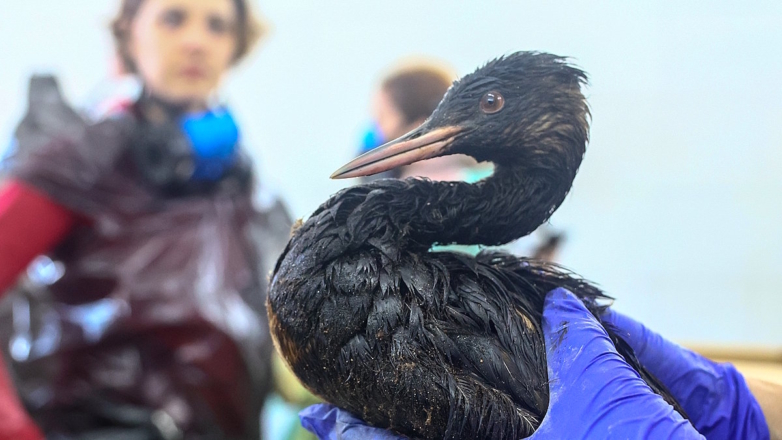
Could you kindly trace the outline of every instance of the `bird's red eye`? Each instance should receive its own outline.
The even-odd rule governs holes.
[[[483,112],[487,114],[491,114],[496,113],[503,109],[505,102],[504,97],[500,93],[495,91],[492,91],[485,94],[481,99],[480,103],[480,107]]]

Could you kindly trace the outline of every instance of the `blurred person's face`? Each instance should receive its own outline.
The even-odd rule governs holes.
[[[237,43],[236,29],[238,20],[234,2],[230,0],[145,0],[132,24],[129,51],[146,86],[152,93],[164,99],[181,104],[188,104],[194,107],[203,107],[209,97],[216,89],[232,63]]]
[[[400,110],[395,105],[392,99],[386,91],[381,88],[375,95],[373,100],[372,107],[373,117],[385,140],[388,141],[400,136],[420,124],[417,123],[408,124]]]

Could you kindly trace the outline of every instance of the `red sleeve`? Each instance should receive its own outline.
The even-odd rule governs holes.
[[[0,294],[12,286],[18,276],[36,256],[47,252],[65,238],[78,219],[76,215],[25,184],[15,181],[9,181],[0,191]]]
[[[0,292],[5,292],[15,281],[19,274],[34,257],[49,250],[64,238],[76,222],[77,217],[72,213],[31,188],[15,181],[10,181],[0,191]],[[5,366],[0,357],[0,440],[36,440],[43,439],[43,435],[25,411],[6,372]]]

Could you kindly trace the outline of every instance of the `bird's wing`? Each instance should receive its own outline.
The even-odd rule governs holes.
[[[437,257],[443,259],[448,267],[451,279],[448,299],[441,322],[433,322],[429,329],[436,335],[434,340],[439,350],[455,364],[477,376],[493,388],[506,393],[516,402],[540,413],[547,407],[547,378],[544,343],[539,325],[539,316],[542,304],[536,307],[537,301],[531,301],[520,289],[518,280],[514,280],[514,274],[466,256],[444,253]],[[442,329],[442,335],[438,335],[438,329]]]

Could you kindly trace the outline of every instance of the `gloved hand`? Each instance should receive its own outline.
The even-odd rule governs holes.
[[[543,315],[543,329],[547,352],[550,393],[549,408],[540,427],[531,438],[540,440],[551,439],[704,439],[701,435],[668,404],[648,387],[635,370],[630,367],[617,352],[605,330],[575,296],[564,289],[555,289],[546,296]],[[303,426],[318,435],[320,439],[343,440],[363,439],[394,440],[403,438],[386,430],[368,427],[359,419],[331,405],[321,404],[306,409],[300,413]]]
[[[636,321],[610,309],[603,317],[604,323],[614,329],[633,349],[640,363],[663,383],[686,411],[696,429],[709,440],[736,439],[752,440],[757,439],[767,440],[770,436],[766,420],[758,403],[750,391],[742,375],[730,364],[718,364],[665,339]]]

